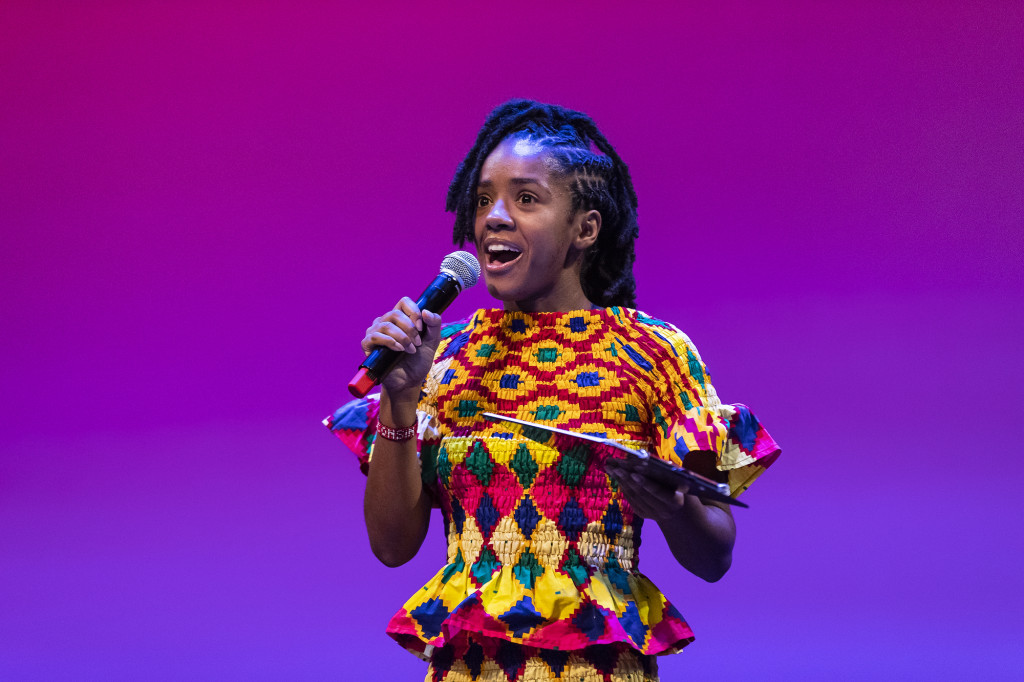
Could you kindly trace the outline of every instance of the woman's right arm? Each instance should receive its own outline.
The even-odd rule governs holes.
[[[371,548],[375,556],[387,566],[397,566],[405,563],[415,556],[425,537],[430,520],[431,500],[423,486],[415,437],[402,441],[391,441],[379,435],[375,440],[364,498],[364,516]],[[440,337],[440,316],[428,311],[420,311],[411,299],[403,298],[393,310],[373,322],[362,342],[364,352],[369,353],[374,346],[383,346],[404,352],[406,356],[383,378],[378,421],[395,429],[417,424],[417,407],[423,382],[430,368]]]

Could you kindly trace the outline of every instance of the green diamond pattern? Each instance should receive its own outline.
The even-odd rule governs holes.
[[[517,450],[511,461],[511,468],[515,473],[521,485],[524,489],[529,488],[539,471],[539,467],[530,454],[528,447],[524,443],[519,445]]]
[[[475,475],[482,485],[487,486],[493,473],[494,465],[483,445],[480,441],[476,441],[473,445],[471,453],[466,457],[466,467]]]
[[[557,465],[557,471],[565,483],[569,486],[574,487],[578,486],[586,471],[589,458],[589,448],[585,445],[580,444],[574,446],[563,453]]]

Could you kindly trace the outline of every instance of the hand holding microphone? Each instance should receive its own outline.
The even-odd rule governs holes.
[[[375,320],[362,341],[363,350],[369,354],[349,384],[349,391],[357,397],[363,397],[395,368],[397,374],[388,382],[391,388],[407,388],[420,385],[428,372],[439,340],[440,315],[463,289],[475,284],[480,275],[480,267],[476,258],[468,252],[460,251],[448,255],[442,262],[440,272],[415,302],[405,296],[393,310]]]

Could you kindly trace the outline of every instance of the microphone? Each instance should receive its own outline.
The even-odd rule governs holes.
[[[439,314],[443,312],[463,289],[473,286],[477,281],[481,272],[480,265],[476,257],[465,251],[456,251],[446,256],[441,263],[440,272],[417,299],[416,304],[422,310],[427,310]],[[356,374],[349,383],[348,388],[355,397],[362,398],[384,377],[401,358],[403,352],[377,346],[360,366]]]

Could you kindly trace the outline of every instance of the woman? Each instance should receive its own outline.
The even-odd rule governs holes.
[[[492,111],[450,185],[447,208],[456,214],[454,239],[474,243],[489,291],[503,308],[479,311],[467,320],[442,328],[440,318],[405,298],[371,325],[362,343],[365,352],[379,345],[406,352],[404,358],[383,380],[379,401],[349,403],[326,422],[367,461],[367,446],[373,442],[363,509],[372,550],[383,563],[394,567],[414,557],[426,536],[431,506],[441,506],[448,536],[448,564],[394,616],[387,630],[400,644],[431,661],[426,680],[657,680],[656,655],[676,652],[692,640],[692,632],[675,607],[638,571],[636,551],[644,518],[656,521],[680,565],[708,581],[718,580],[729,568],[736,529],[728,505],[701,499],[684,487],[670,489],[636,467],[582,449],[559,451],[520,437],[481,415],[488,411],[609,437],[730,484],[733,495],[743,491],[777,456],[780,450],[745,407],[720,404],[695,347],[677,328],[635,310],[633,267],[637,201],[627,167],[586,114],[517,99]]]

